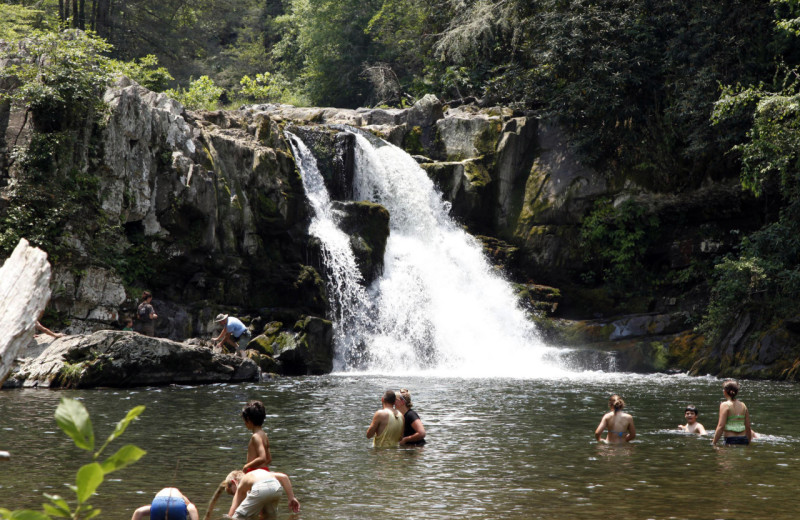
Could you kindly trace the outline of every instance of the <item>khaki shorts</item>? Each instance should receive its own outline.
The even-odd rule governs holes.
[[[245,498],[235,511],[233,518],[236,520],[249,520],[258,519],[259,513],[263,511],[266,520],[274,520],[277,516],[277,506],[281,496],[282,487],[277,479],[272,478],[255,483]]]

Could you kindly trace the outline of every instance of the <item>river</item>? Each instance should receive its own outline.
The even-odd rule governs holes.
[[[79,466],[89,460],[57,427],[52,416],[61,396],[81,399],[90,411],[98,439],[104,439],[128,409],[142,403],[148,408],[115,445],[134,443],[149,452],[140,462],[111,475],[92,502],[103,510],[102,518],[126,518],[163,486],[176,485],[197,504],[202,516],[215,487],[228,471],[244,464],[249,435],[240,417],[241,406],[249,399],[262,399],[268,412],[265,428],[271,441],[272,469],[290,474],[302,507],[299,518],[326,520],[361,518],[575,519],[599,515],[632,518],[795,518],[796,483],[800,480],[800,439],[796,409],[800,387],[786,383],[745,381],[740,396],[751,409],[755,429],[764,435],[750,447],[712,448],[708,440],[675,431],[687,403],[696,404],[706,428],[713,428],[722,385],[716,378],[586,372],[556,379],[405,377],[347,373],[322,377],[283,378],[256,384],[75,391],[13,390],[0,392],[0,448],[12,452],[12,461],[0,463],[0,506],[38,509],[44,493],[73,497],[67,486]],[[364,433],[385,389],[408,387],[428,432],[429,443],[424,448],[372,449]],[[597,445],[593,433],[613,392],[621,393],[637,423],[638,438],[627,447]],[[230,504],[228,496],[221,498],[214,518],[220,518]],[[291,516],[282,502],[280,519]]]

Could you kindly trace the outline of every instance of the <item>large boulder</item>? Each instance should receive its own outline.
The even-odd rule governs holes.
[[[82,388],[103,387],[132,387],[156,385],[254,381],[258,380],[260,372],[256,364],[250,360],[216,352],[207,347],[178,343],[170,340],[147,337],[134,332],[116,331],[100,331],[87,335],[68,336],[54,340],[38,357],[26,359],[17,369],[7,385],[13,386],[53,388],[58,387]]]
[[[30,246],[24,238],[17,246],[12,254],[0,268],[0,332],[0,384],[5,380],[15,360],[30,342],[37,319],[43,311],[50,297],[50,267],[45,252]]]
[[[319,375],[328,373],[333,370],[333,363],[334,353],[332,340],[333,332],[332,322],[314,317],[305,317],[297,322],[291,332],[281,331],[274,335],[272,341],[268,344],[274,354],[278,372],[285,375]]]

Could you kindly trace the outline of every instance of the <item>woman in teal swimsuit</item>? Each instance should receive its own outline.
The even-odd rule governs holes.
[[[711,445],[716,445],[720,437],[724,435],[726,445],[748,445],[753,438],[753,432],[751,426],[749,412],[746,405],[737,399],[737,395],[740,389],[739,385],[736,381],[728,380],[723,383],[723,393],[727,400],[720,404],[718,425]]]
[[[598,442],[613,443],[619,443],[628,442],[634,439],[636,435],[635,428],[632,416],[622,411],[625,405],[623,400],[618,395],[614,394],[609,399],[609,407],[611,411],[605,414],[602,419],[595,432],[595,436]],[[602,432],[607,429],[608,433],[606,439],[601,439]]]

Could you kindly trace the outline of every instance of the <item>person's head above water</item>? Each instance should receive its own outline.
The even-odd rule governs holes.
[[[382,400],[385,403],[390,405],[394,405],[396,401],[396,395],[394,390],[387,390],[384,394]]]
[[[685,411],[685,417],[688,423],[692,423],[697,420],[698,412],[696,406],[691,404],[686,406]]]
[[[740,389],[739,383],[733,380],[726,380],[723,384],[723,390],[727,395],[729,397],[733,400],[735,400]]]
[[[256,426],[262,426],[266,416],[266,411],[264,405],[259,401],[251,401],[242,409],[242,418]]]
[[[616,412],[621,410],[624,408],[625,404],[621,397],[616,394],[612,394],[609,399],[609,408],[614,410]]]
[[[413,407],[410,394],[407,389],[402,389],[402,390],[395,392],[397,399],[402,401],[405,406],[410,409]]]

